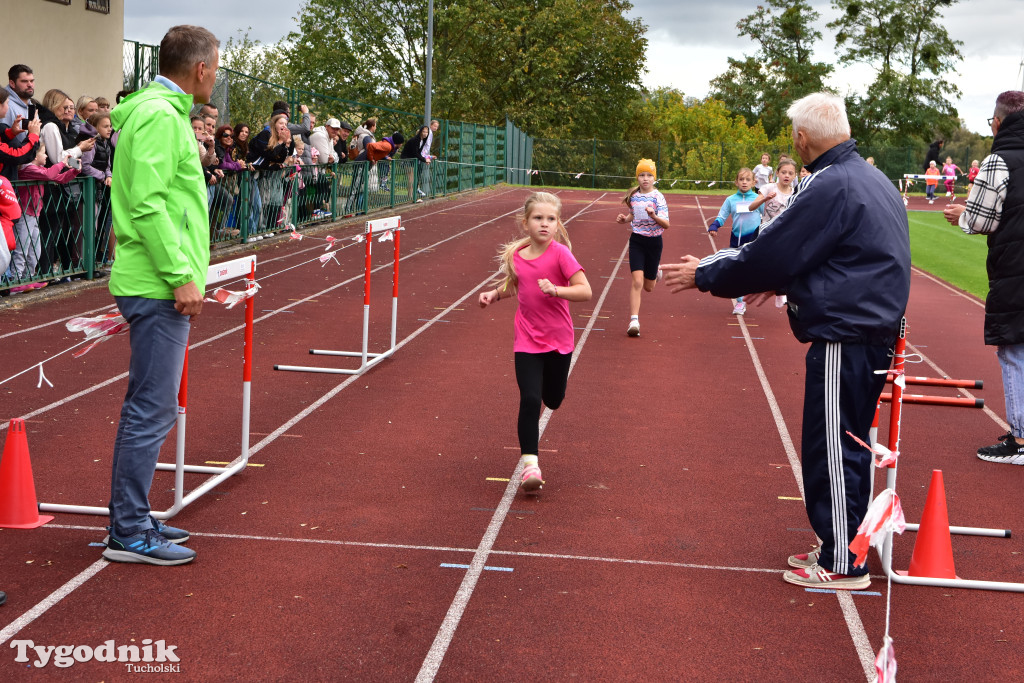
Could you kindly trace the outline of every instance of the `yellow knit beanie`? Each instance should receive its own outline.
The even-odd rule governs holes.
[[[638,178],[641,173],[646,172],[651,173],[657,180],[657,174],[655,162],[651,159],[643,158],[638,163],[636,170],[636,175]]]

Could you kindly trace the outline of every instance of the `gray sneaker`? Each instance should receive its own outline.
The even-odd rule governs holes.
[[[149,529],[134,535],[120,538],[111,527],[106,548],[101,555],[111,561],[134,563],[145,563],[164,566],[170,566],[188,563],[195,559],[196,554],[193,550],[173,544],[153,529]]]
[[[812,566],[816,564],[820,556],[821,550],[820,546],[813,548],[809,553],[795,554],[788,557],[788,566],[795,568],[804,568]]]

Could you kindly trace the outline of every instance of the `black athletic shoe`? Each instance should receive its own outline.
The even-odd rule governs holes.
[[[7,597],[5,592],[0,592],[0,605],[3,605],[6,601]]]
[[[978,458],[990,462],[995,462],[1018,465],[1024,465],[1024,445],[1017,444],[1012,432],[1009,432],[1000,438],[1000,443],[991,446],[979,448],[977,454]]]

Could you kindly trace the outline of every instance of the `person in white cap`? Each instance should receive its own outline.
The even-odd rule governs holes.
[[[320,164],[333,164],[338,162],[339,160],[334,148],[335,144],[340,137],[341,125],[340,121],[335,118],[329,118],[324,125],[314,128],[310,136],[310,144],[317,149],[319,155],[318,159]]]

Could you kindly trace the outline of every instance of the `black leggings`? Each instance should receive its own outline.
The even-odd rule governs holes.
[[[552,410],[558,409],[564,399],[572,354],[562,354],[556,351],[537,354],[522,352],[515,352],[515,364],[516,376],[521,395],[518,419],[518,435],[522,454],[538,454],[539,445],[539,421],[541,413],[542,403]]]

